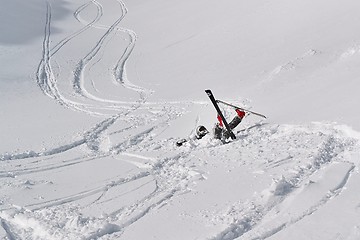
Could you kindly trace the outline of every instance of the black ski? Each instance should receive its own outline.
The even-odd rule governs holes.
[[[266,116],[262,114],[248,110],[234,105],[223,101],[221,100],[216,100],[217,103],[221,103],[228,106],[232,107],[236,109],[239,109],[252,114],[265,118],[266,118]]]
[[[230,127],[222,113],[218,105],[216,100],[215,100],[214,96],[211,91],[212,90],[205,90],[205,91],[213,104],[218,114],[221,118],[229,134],[232,139],[236,139],[236,137],[232,131]]]
[[[181,146],[185,143],[189,141],[188,140],[184,138],[182,139],[181,139],[176,142],[176,146],[180,147]]]

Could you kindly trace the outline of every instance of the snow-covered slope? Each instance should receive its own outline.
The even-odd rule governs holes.
[[[338,1],[320,0],[186,1],[56,0],[2,0],[0,11],[0,137],[0,236],[5,239],[312,239],[360,239],[359,206],[360,115],[357,111],[359,96],[360,33],[356,30],[360,23],[360,2],[356,0]],[[266,121],[250,113],[235,131],[237,139],[225,145],[208,135],[199,141],[190,141],[179,147],[175,146],[176,140],[191,135],[199,124],[211,129],[216,119],[216,112],[205,93],[204,89],[212,89],[216,97],[265,114]],[[223,106],[223,111],[229,119],[236,113],[231,109]]]

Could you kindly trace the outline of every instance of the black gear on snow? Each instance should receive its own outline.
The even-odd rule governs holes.
[[[186,142],[188,141],[185,139],[181,139],[176,142],[176,146],[180,147],[181,146]]]
[[[217,139],[221,139],[222,137],[222,133],[224,129],[221,127],[219,123],[216,123],[213,129],[214,138]]]
[[[222,140],[223,142],[227,140],[227,139],[231,137],[230,133],[218,123],[216,124],[215,125],[213,130],[214,136],[214,138],[217,139]],[[243,119],[238,116],[235,116],[229,124],[229,126],[231,130],[233,129],[240,124],[242,120]]]
[[[233,129],[241,123],[242,120],[243,119],[238,116],[235,116],[231,122],[229,124],[230,128]]]
[[[201,139],[203,137],[210,132],[203,126],[201,125],[197,127],[196,130],[196,137],[197,139]]]

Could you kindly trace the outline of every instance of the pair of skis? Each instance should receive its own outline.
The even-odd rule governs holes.
[[[223,123],[231,138],[232,139],[236,139],[236,137],[226,120],[222,112],[219,107],[218,103],[220,103],[236,109],[239,109],[245,112],[247,112],[261,117],[266,118],[266,116],[259,113],[254,112],[240,107],[234,105],[229,103],[227,103],[221,100],[216,100],[211,90],[207,89],[209,90],[205,90],[205,91],[213,104],[218,114],[222,120]]]

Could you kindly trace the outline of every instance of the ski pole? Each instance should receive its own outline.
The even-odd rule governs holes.
[[[242,110],[249,113],[262,117],[266,119],[266,116],[262,114],[248,110],[249,109],[245,109],[241,107],[236,106],[232,104],[225,102],[221,100],[216,100],[216,102],[221,103],[228,106],[238,109]]]

